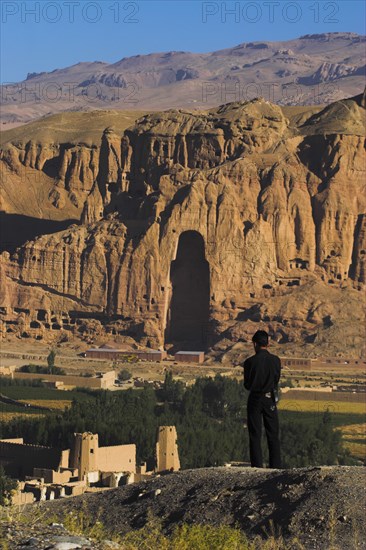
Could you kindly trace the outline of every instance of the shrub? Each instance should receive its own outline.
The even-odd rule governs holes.
[[[254,546],[249,542],[244,534],[240,530],[225,525],[216,527],[209,525],[184,525],[174,533],[172,540],[172,549],[177,550],[254,550]]]
[[[66,373],[63,368],[53,366],[52,370],[50,370],[50,367],[46,367],[39,365],[31,364],[27,364],[29,365],[23,365],[19,370],[20,372],[36,374],[48,374],[65,375]]]
[[[48,369],[48,373],[52,374],[54,371],[55,365],[56,351],[52,349],[49,354],[47,358]]]
[[[17,488],[18,484],[16,480],[12,479],[6,475],[4,470],[2,466],[0,466],[0,506],[11,504],[11,496],[13,491]]]
[[[118,379],[122,381],[126,381],[131,379],[132,375],[132,373],[127,369],[123,369],[119,372],[118,377]]]

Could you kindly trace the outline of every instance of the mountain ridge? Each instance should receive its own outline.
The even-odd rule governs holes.
[[[206,53],[195,53],[182,51],[153,53],[122,58],[112,63],[100,61],[77,63],[71,66],[38,73],[30,72],[25,80],[2,86],[2,109],[1,122],[8,128],[36,119],[43,115],[69,110],[116,109],[160,110],[170,108],[208,108],[234,100],[247,100],[260,95],[273,102],[284,105],[296,105],[325,104],[360,93],[363,89],[365,69],[363,45],[366,37],[352,33],[327,33],[319,35],[307,35],[286,41],[241,43],[233,47]]]

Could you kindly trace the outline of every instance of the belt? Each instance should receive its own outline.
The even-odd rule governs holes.
[[[273,397],[271,392],[265,392],[267,393],[261,392],[250,392],[254,395],[263,396],[269,398]]]

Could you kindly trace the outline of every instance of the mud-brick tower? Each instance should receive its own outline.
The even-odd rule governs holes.
[[[176,471],[180,469],[180,464],[177,441],[177,434],[175,426],[162,426],[158,428],[158,432],[156,448],[156,459],[157,463],[156,470],[157,472],[172,471]]]
[[[98,438],[98,434],[93,434],[89,432],[85,432],[83,433],[75,433],[74,435],[75,439],[71,450],[69,463],[71,468],[78,468],[78,479],[83,480],[85,475],[91,472],[98,470],[98,449],[99,445]]]

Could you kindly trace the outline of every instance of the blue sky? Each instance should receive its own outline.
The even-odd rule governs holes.
[[[281,0],[206,1],[194,0],[145,0],[141,1],[109,0],[96,1],[82,0],[1,0],[1,82],[15,82],[24,79],[28,72],[48,71],[72,65],[80,61],[100,61],[113,62],[131,55],[173,50],[182,50],[196,52],[206,52],[233,46],[242,42],[261,40],[272,41],[289,39],[306,34],[343,31],[365,34],[365,4],[363,0],[318,1],[314,0],[291,1]]]

